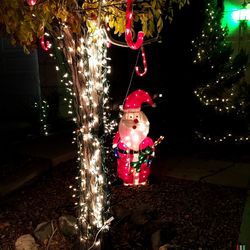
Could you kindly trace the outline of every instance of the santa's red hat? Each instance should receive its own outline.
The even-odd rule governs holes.
[[[146,102],[147,103],[151,105],[151,106],[155,106],[155,105],[152,99],[149,94],[146,91],[139,89],[128,95],[127,97],[124,104],[123,109],[124,112],[137,112],[141,110],[141,105]]]

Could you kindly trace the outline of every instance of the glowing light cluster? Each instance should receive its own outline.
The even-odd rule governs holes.
[[[218,21],[218,12],[213,11],[213,6],[209,3],[207,4],[206,13],[207,17],[206,18],[206,27],[202,30],[201,35],[194,40],[192,42],[193,49],[190,49],[194,51],[195,51],[195,55],[196,55],[193,61],[194,64],[200,63],[205,61],[209,61],[212,69],[217,67],[216,66],[213,61],[213,56],[215,52],[215,47],[217,48],[216,53],[223,53],[226,48],[228,47],[229,43],[226,38],[227,34],[226,29],[221,26],[220,21],[219,19]],[[215,35],[210,39],[212,33],[213,34]]]
[[[75,116],[73,119],[77,126],[72,143],[77,143],[78,148],[79,176],[75,177],[79,185],[75,187],[72,184],[70,187],[73,192],[72,196],[75,201],[75,205],[79,207],[78,225],[74,225],[80,232],[80,239],[84,246],[88,249],[90,245],[97,246],[101,243],[96,238],[100,231],[95,231],[109,228],[105,217],[104,204],[107,204],[106,191],[105,193],[106,177],[104,174],[104,153],[108,155],[108,151],[103,143],[106,135],[110,134],[117,125],[115,121],[110,121],[109,90],[109,85],[107,81],[107,74],[111,72],[111,67],[107,65],[111,59],[107,57],[106,37],[104,31],[98,28],[88,36],[73,38],[66,24],[61,23],[62,30],[60,35],[58,35],[57,40],[58,47],[55,47],[56,54],[50,53],[51,57],[59,58],[60,63],[55,67],[61,78],[60,82],[65,85],[68,95],[64,100],[68,105],[68,113]],[[101,138],[98,131],[102,131],[102,127],[105,133]],[[67,62],[63,60],[62,54],[65,55]],[[73,106],[77,109],[73,111]],[[69,74],[70,70],[73,74]]]
[[[228,31],[221,26],[222,13],[213,2],[207,5],[205,22],[201,35],[192,42],[193,49],[195,56],[193,62],[197,77],[196,82],[200,84],[194,91],[195,95],[204,106],[204,115],[200,116],[200,120],[203,124],[205,128],[200,128],[196,133],[197,137],[206,141],[215,142],[231,141],[238,142],[248,141],[248,136],[239,136],[233,131],[239,131],[234,127],[239,125],[227,122],[228,119],[235,120],[239,118],[241,122],[245,120],[246,124],[241,124],[242,128],[248,126],[248,116],[247,111],[249,108],[247,95],[249,87],[244,79],[245,69],[245,65],[247,60],[242,50],[232,58],[233,49],[228,39]],[[214,131],[208,131],[206,126],[207,118],[215,122],[220,121],[226,122],[224,127],[219,127]],[[217,135],[212,136],[215,132]],[[216,112],[212,113],[213,109]],[[222,136],[218,135],[220,132]],[[232,14],[232,10],[229,12]],[[205,133],[200,131],[206,131]],[[219,131],[221,129],[224,131]]]
[[[239,14],[239,10],[240,10],[242,6],[241,4],[243,1],[236,3],[237,2],[233,3],[233,2],[229,0],[225,0],[224,3],[224,11],[223,15],[222,22],[223,27],[227,27],[229,34],[230,35],[234,35],[237,31],[238,33],[239,25],[239,18],[238,20]]]
[[[54,50],[49,53],[49,56],[53,58],[56,62],[55,69],[58,74],[60,84],[62,84],[65,88],[66,92],[64,95],[63,101],[66,103],[67,108],[67,112],[70,117],[72,117],[74,113],[73,108],[73,98],[75,95],[73,91],[73,83],[69,73],[68,72],[69,70],[67,64],[64,60],[64,57],[62,53],[62,49],[60,46],[56,46]],[[56,40],[60,43],[59,41],[63,40],[64,36],[63,33],[62,35],[57,37]],[[75,122],[76,122],[76,116],[71,119]],[[75,137],[73,143],[77,142],[76,141],[76,138]],[[48,34],[45,35],[49,36]]]
[[[234,105],[236,93],[235,92],[237,88],[236,88],[235,84],[230,88],[226,89],[226,87],[224,86],[224,82],[226,82],[230,79],[237,78],[246,70],[244,68],[240,70],[237,70],[233,75],[233,73],[222,75],[219,78],[214,84],[212,83],[206,85],[198,88],[193,92],[203,105],[207,106],[211,106],[217,111],[222,112],[226,112],[228,113],[236,110],[236,106]],[[225,88],[222,92],[220,89],[222,89]],[[215,91],[217,94],[215,97]]]
[[[106,75],[111,71],[111,67],[107,65],[110,58],[107,58],[107,52],[105,32],[101,29],[97,28],[92,34],[84,38],[80,38],[77,44],[75,52],[72,45],[69,49],[69,53],[77,53],[81,57],[78,62],[77,67],[77,73],[80,79],[85,83],[85,87],[80,96],[80,111],[82,123],[81,127],[76,133],[78,140],[79,148],[78,152],[80,164],[80,200],[79,204],[80,208],[79,223],[84,230],[82,230],[81,241],[83,242],[93,240],[96,247],[101,241],[94,240],[95,236],[93,230],[106,228],[107,226],[104,221],[104,204],[106,201],[106,193],[104,192],[105,178],[103,171],[103,153],[104,147],[102,139],[98,135],[98,131],[103,122],[104,133],[111,133],[113,126],[116,126],[115,122],[109,122],[108,116],[110,112],[108,102],[108,94],[109,88]],[[90,184],[87,184],[86,179],[90,180]]]
[[[233,135],[233,133],[228,133],[223,136],[219,137],[213,137],[208,135],[204,135],[204,134],[198,131],[195,131],[196,135],[199,139],[213,143],[221,143],[231,141],[242,143],[243,142],[249,142],[250,140],[250,136],[245,136]]]
[[[42,125],[42,129],[45,136],[49,135],[48,134],[47,118],[47,115],[49,106],[45,100],[43,100],[42,103],[41,108],[42,112],[40,122],[41,120]]]
[[[246,21],[250,20],[250,13],[249,4],[248,4],[243,8],[239,9],[232,12],[232,17],[234,21]]]
[[[39,109],[40,115],[39,113],[40,117],[40,122],[42,127],[41,128],[42,134],[46,136],[48,135],[48,128],[47,121],[48,123],[47,118],[48,110],[49,106],[46,100],[41,100],[40,104],[39,105],[36,101],[35,104],[35,108],[39,108],[40,110]]]

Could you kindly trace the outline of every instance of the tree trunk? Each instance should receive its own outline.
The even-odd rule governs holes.
[[[102,139],[105,125],[104,108],[107,97],[106,75],[107,71],[106,62],[106,47],[104,41],[104,33],[98,29],[94,32],[90,34],[83,28],[82,35],[72,34],[70,30],[64,25],[61,30],[61,39],[57,40],[67,60],[71,73],[72,81],[68,81],[72,88],[72,97],[74,103],[77,127],[76,136],[78,147],[78,155],[80,175],[79,178],[79,207],[78,224],[82,249],[89,249],[94,244],[92,249],[101,249],[99,238],[94,243],[96,234],[104,225],[104,217],[106,205],[106,197],[105,188],[106,182],[103,171],[103,161],[102,157],[103,145]]]

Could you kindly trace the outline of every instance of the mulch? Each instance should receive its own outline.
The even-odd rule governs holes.
[[[203,250],[221,250],[234,249],[237,243],[246,196],[246,190],[214,185],[206,183],[183,180],[168,177],[164,177],[153,184],[135,188],[119,185],[111,187],[111,208],[110,212],[115,218],[106,237],[109,243],[107,249],[123,250],[128,249],[142,250],[152,249],[152,241],[156,232],[160,232],[160,245],[168,244],[168,249]],[[76,215],[76,209],[72,195],[72,191],[67,187],[75,183],[76,169],[76,161],[71,161],[60,165],[36,179],[21,189],[13,193],[1,201],[0,216],[0,250],[14,249],[15,239],[24,234],[33,234],[34,230],[38,224],[47,221],[55,221],[62,215]],[[74,249],[75,239],[67,238],[56,232],[49,250]],[[39,242],[39,249],[46,249],[46,246]]]

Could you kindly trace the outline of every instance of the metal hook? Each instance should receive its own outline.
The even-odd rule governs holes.
[[[125,35],[125,39],[128,45],[131,49],[136,50],[140,48],[142,46],[144,38],[144,32],[140,31],[138,33],[137,41],[135,42],[133,42],[132,35],[131,27],[132,23],[132,19],[133,15],[132,10],[132,6],[133,0],[127,0],[126,18],[126,26]]]

